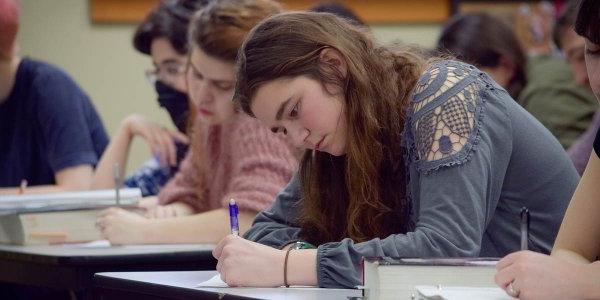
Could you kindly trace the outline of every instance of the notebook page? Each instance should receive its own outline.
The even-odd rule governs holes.
[[[223,288],[229,287],[227,283],[223,282],[219,273],[211,278],[197,285],[197,287],[225,287]]]

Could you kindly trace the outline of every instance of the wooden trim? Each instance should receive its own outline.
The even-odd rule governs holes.
[[[341,0],[337,1],[346,5],[351,9],[363,20],[368,24],[389,23],[434,23],[443,22],[447,20],[450,14],[451,8],[451,0],[392,0]],[[293,10],[304,10],[322,1],[310,0],[280,0],[285,9]]]
[[[340,0],[339,2],[346,5],[359,15],[359,17],[369,24],[396,23],[438,23],[446,21],[450,14],[451,8],[451,0]],[[160,0],[90,0],[90,13],[92,21],[98,23],[139,23],[144,17]],[[315,0],[280,0],[285,9],[293,10],[304,10],[321,1]]]
[[[159,0],[90,0],[90,13],[92,21],[96,23],[140,23],[148,13],[158,4]]]

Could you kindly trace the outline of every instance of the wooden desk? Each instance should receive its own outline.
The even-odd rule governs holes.
[[[314,300],[318,299],[337,300],[346,300],[350,297],[362,297],[362,290],[338,289],[297,288],[196,288],[196,285],[214,276],[217,271],[182,271],[178,272],[122,272],[100,273],[95,275],[94,299],[133,299],[137,300],[150,299],[255,299]]]
[[[217,262],[212,256],[213,245],[140,245],[91,248],[85,248],[79,245],[31,246],[22,246],[0,245],[0,282],[23,284],[71,291],[81,298],[91,298],[91,291],[94,273],[112,271],[157,271],[180,270],[214,270]]]

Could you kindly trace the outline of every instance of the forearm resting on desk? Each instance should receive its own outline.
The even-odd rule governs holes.
[[[262,287],[277,287],[285,284],[284,274],[287,274],[287,285],[317,286],[316,249],[296,250],[280,250],[235,236],[229,235],[220,241],[213,251],[213,256],[218,259],[217,269],[220,273],[222,279],[231,286]],[[288,256],[287,265],[285,260],[286,252]]]
[[[144,240],[148,243],[216,243],[231,232],[229,221],[229,213],[228,209],[222,208],[194,215],[173,218],[161,219],[152,219],[144,231]],[[239,226],[241,235],[249,229],[255,216],[254,212],[240,211],[238,217]]]

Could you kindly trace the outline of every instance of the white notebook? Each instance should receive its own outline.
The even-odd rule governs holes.
[[[112,206],[117,204],[116,199],[116,189],[107,189],[105,190],[82,191],[72,192],[58,192],[38,194],[6,195],[0,197],[0,214],[6,214],[27,212],[40,211],[48,211],[95,208],[106,206]],[[135,205],[142,196],[140,188],[123,188],[119,190],[120,198],[119,205]]]

